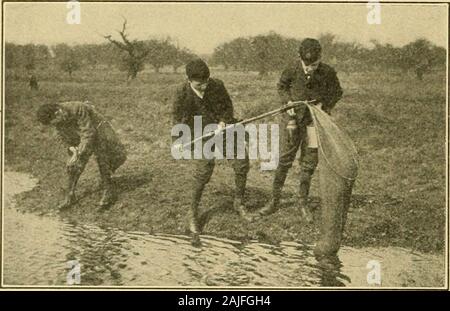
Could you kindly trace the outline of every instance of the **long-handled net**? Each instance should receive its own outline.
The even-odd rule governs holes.
[[[352,188],[358,172],[358,160],[356,148],[349,136],[345,133],[334,123],[329,115],[316,106],[307,104],[312,117],[317,137],[319,153],[319,164],[318,171],[320,187],[321,209],[320,239],[317,244],[315,252],[317,256],[326,256],[335,255],[339,249],[350,203]]]
[[[317,256],[323,256],[327,257],[335,255],[339,249],[346,220],[353,186],[355,180],[357,176],[358,168],[357,152],[352,140],[334,123],[329,115],[316,106],[312,105],[313,101],[298,101],[266,113],[238,122],[238,124],[246,124],[264,118],[274,116],[301,105],[307,105],[312,117],[317,138],[319,153],[319,174],[321,201],[321,223],[320,227],[321,235],[315,250]],[[192,145],[197,140],[212,136],[215,132],[211,132],[201,137],[194,139],[181,147],[186,147]],[[231,124],[223,130],[234,127],[237,124]]]

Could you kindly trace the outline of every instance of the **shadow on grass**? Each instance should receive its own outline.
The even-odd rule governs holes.
[[[119,201],[121,195],[128,192],[133,191],[151,182],[152,178],[151,172],[145,171],[139,173],[131,174],[125,174],[112,178],[112,179],[116,193],[119,197]],[[76,200],[73,204],[78,204],[86,200],[91,199],[92,195],[99,193],[103,188],[99,185],[92,187],[83,187],[83,191],[78,194]]]
[[[119,195],[127,192],[135,190],[145,185],[150,183],[153,179],[152,172],[148,171],[144,171],[131,174],[125,174],[113,178],[115,189]]]
[[[211,219],[215,215],[223,213],[233,213],[239,215],[239,213],[233,209],[233,190],[231,187],[227,187],[222,190],[220,195],[225,195],[229,198],[219,201],[221,202],[214,204],[212,208],[202,212],[199,217],[199,224],[201,229],[203,229]],[[253,212],[261,208],[270,199],[270,195],[268,191],[260,188],[252,187],[248,187],[246,190],[246,208],[249,212]]]

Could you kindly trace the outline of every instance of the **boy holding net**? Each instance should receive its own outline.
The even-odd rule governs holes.
[[[281,191],[286,179],[288,171],[291,167],[299,148],[301,149],[298,201],[301,214],[308,222],[312,222],[312,214],[307,205],[308,198],[312,176],[318,163],[318,148],[311,116],[307,107],[305,105],[290,110],[282,117],[282,123],[280,159],[273,182],[272,201],[260,210],[259,214],[263,216],[274,213],[279,207]],[[328,114],[341,98],[343,93],[335,71],[332,67],[321,62],[321,45],[316,39],[307,38],[302,41],[299,48],[299,62],[284,70],[277,86],[282,104],[288,104],[294,101],[305,100],[312,101]]]
[[[186,64],[186,69],[187,81],[182,84],[177,91],[173,107],[173,118],[174,124],[185,124],[194,130],[194,116],[202,116],[202,124],[218,124],[218,135],[224,135],[219,131],[227,126],[225,125],[237,122],[233,114],[233,103],[222,81],[218,79],[211,78],[209,68],[203,60],[199,59],[195,59]],[[202,158],[193,160],[194,168],[192,188],[192,199],[188,217],[190,234],[196,239],[202,229],[202,225],[199,219],[199,207],[204,188],[212,176],[215,165],[215,159]],[[244,196],[249,168],[249,161],[247,152],[246,151],[244,159],[234,158],[230,160],[232,164],[235,174],[235,191],[233,207],[244,219],[248,219],[244,203]]]

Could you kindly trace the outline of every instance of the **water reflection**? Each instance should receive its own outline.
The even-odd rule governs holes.
[[[124,285],[147,286],[317,286],[325,285],[333,286],[345,280],[338,271],[323,269],[318,265],[313,256],[313,246],[296,243],[283,243],[278,246],[253,242],[247,244],[203,235],[201,247],[192,246],[188,237],[171,235],[152,235],[140,232],[126,232],[115,229],[102,229],[92,225],[69,223],[53,218],[20,213],[11,208],[6,208],[5,215],[5,284],[50,285],[65,285],[68,269],[65,264],[73,259],[81,264],[81,285]]]

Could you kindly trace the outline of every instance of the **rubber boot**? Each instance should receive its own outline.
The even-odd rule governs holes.
[[[108,207],[115,203],[117,199],[117,195],[114,189],[111,179],[110,175],[108,173],[108,176],[102,176],[102,182],[103,190],[102,197],[99,203],[99,206],[103,208]]]
[[[99,203],[99,206],[102,207],[108,207],[115,203],[117,200],[117,196],[115,192],[110,185],[107,188],[103,190],[102,198],[101,199]]]
[[[238,213],[240,217],[246,221],[251,222],[253,219],[253,217],[248,214],[246,208],[245,209],[244,199],[242,198],[238,198],[238,197],[234,199],[233,205],[233,209]]]
[[[261,216],[267,216],[272,214],[278,211],[279,207],[280,197],[280,193],[273,193],[271,201],[261,209],[257,213]]]
[[[240,215],[240,217],[247,221],[251,221],[252,217],[249,216],[245,207],[245,202],[244,197],[246,185],[247,178],[247,174],[236,174],[235,177],[235,193],[233,205],[233,209]]]
[[[205,186],[205,184],[201,183],[196,183],[193,191],[192,198],[192,202],[187,216],[188,220],[188,229],[191,236],[191,244],[194,246],[201,246],[200,236],[201,230],[199,222],[199,213],[198,211],[202,194]]]
[[[76,199],[75,194],[73,193],[69,194],[67,194],[64,200],[58,205],[58,209],[61,210],[62,210],[66,209],[70,207],[75,203]]]
[[[203,188],[199,189],[195,189],[194,192],[192,202],[188,214],[189,230],[192,235],[196,235],[200,234],[200,231],[198,221],[198,210],[202,193],[203,192]]]
[[[279,209],[279,205],[281,196],[282,189],[284,185],[287,176],[288,170],[280,168],[278,168],[275,173],[274,181],[273,182],[272,197],[271,201],[258,212],[260,216],[266,216],[274,213]]]
[[[196,206],[191,206],[191,207],[188,213],[189,231],[192,234],[200,234],[200,230],[198,222],[198,207]]]

